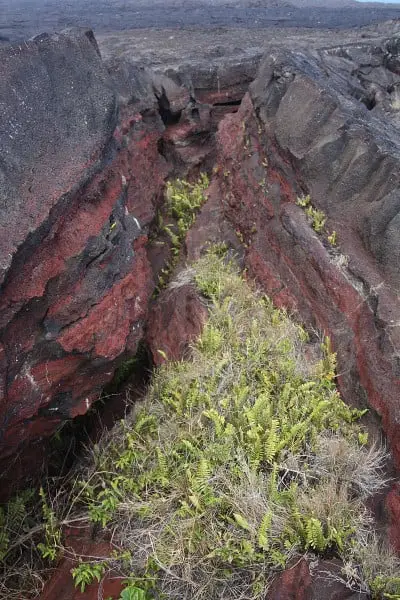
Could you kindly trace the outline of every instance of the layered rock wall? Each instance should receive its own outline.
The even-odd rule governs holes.
[[[0,185],[1,195],[0,242],[1,286],[0,307],[1,338],[0,457],[4,466],[24,448],[50,434],[65,420],[87,411],[113,373],[118,360],[125,352],[134,353],[142,336],[149,299],[154,287],[152,274],[146,251],[148,225],[153,218],[168,169],[157,145],[164,129],[158,110],[157,99],[146,73],[128,73],[122,67],[110,75],[102,62],[92,32],[71,32],[54,36],[43,36],[20,46],[6,47],[1,50],[0,129]]]
[[[44,34],[25,44],[1,47],[0,54],[0,413],[0,471],[8,482],[35,471],[45,457],[44,439],[52,435],[63,422],[88,411],[125,357],[134,355],[144,333],[150,300],[155,287],[155,280],[168,255],[168,235],[158,242],[159,230],[152,231],[153,244],[149,243],[149,233],[163,201],[164,182],[169,174],[196,173],[202,164],[211,167],[218,120],[238,104],[250,80],[247,67],[234,69],[234,85],[225,81],[218,90],[228,106],[212,108],[204,95],[210,79],[195,76],[204,93],[198,99],[193,81],[184,86],[178,74],[172,79],[123,59],[102,62],[92,31],[70,30],[51,36]],[[194,331],[202,324],[189,301],[187,308],[193,315]],[[172,332],[172,343],[180,347],[179,332]],[[159,313],[158,324],[163,329],[164,315]]]
[[[213,197],[220,199],[226,218],[233,224],[246,247],[246,263],[250,273],[278,305],[300,315],[302,321],[331,338],[338,360],[338,383],[345,401],[360,407],[372,407],[380,417],[397,465],[400,466],[400,440],[399,297],[400,283],[399,260],[400,242],[398,222],[400,211],[399,176],[400,159],[398,107],[392,95],[399,85],[397,44],[392,40],[380,47],[362,46],[310,52],[287,52],[274,48],[268,53],[237,114],[227,116],[219,126],[219,150],[216,175],[213,184]],[[388,504],[392,517],[391,539],[395,546],[400,549],[397,515],[400,501],[397,489],[392,490]],[[326,220],[324,227],[316,232],[306,206],[307,202]]]
[[[220,124],[219,191],[228,217],[242,233],[248,247],[247,264],[276,302],[299,311],[303,319],[331,336],[339,359],[339,381],[345,398],[350,402],[370,405],[378,411],[396,457],[400,461],[399,412],[399,302],[399,237],[396,225],[400,208],[398,127],[395,113],[382,120],[382,113],[373,113],[355,97],[353,81],[343,76],[337,50],[314,53],[288,53],[272,48],[237,115],[228,117]],[[324,232],[319,234],[313,230],[303,208],[297,205],[297,198],[310,193],[312,205],[323,211],[327,221]],[[338,246],[332,247],[327,238],[332,231],[337,231]],[[392,86],[397,85],[398,75],[392,75]],[[348,69],[350,50],[343,62]]]
[[[25,44],[0,48],[0,470],[10,479],[17,479],[16,465],[21,461],[24,475],[46,439],[65,421],[88,410],[125,356],[133,355],[144,335],[157,364],[164,356],[179,359],[208,316],[204,305],[184,278],[160,294],[150,310],[155,271],[160,270],[165,255],[149,245],[149,231],[162,202],[164,180],[172,174],[214,167],[208,201],[188,236],[184,250],[189,259],[197,258],[209,241],[225,241],[236,249],[250,273],[277,304],[297,313],[308,326],[331,337],[338,359],[338,381],[347,402],[376,409],[398,465],[400,461],[399,293],[400,289],[399,183],[400,45],[397,39],[310,51],[285,51],[271,47],[242,101],[256,66],[246,63],[217,73],[220,84],[215,90],[215,72],[205,69],[191,74],[180,68],[168,78],[122,60],[102,63],[92,32],[72,32],[38,38]],[[388,504],[393,519],[392,540],[400,550],[398,520],[400,501],[399,488],[392,488]],[[317,232],[299,199],[309,194],[312,208],[322,211],[326,224]],[[49,598],[65,592],[70,565],[66,564],[62,580],[47,593]],[[307,566],[301,565],[305,597],[314,597]],[[295,586],[289,574],[273,593]],[[219,121],[216,148],[213,135]]]

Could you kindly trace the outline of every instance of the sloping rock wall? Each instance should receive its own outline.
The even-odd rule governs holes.
[[[213,195],[221,200],[226,216],[236,229],[247,248],[245,261],[250,272],[278,305],[299,313],[303,321],[330,336],[338,358],[338,382],[346,402],[363,407],[372,407],[380,417],[396,462],[400,466],[400,376],[399,361],[400,339],[399,271],[400,157],[398,107],[391,96],[399,84],[397,44],[391,40],[380,47],[352,47],[313,52],[287,52],[272,48],[236,115],[229,115],[221,122],[218,135],[219,149]],[[297,201],[310,193],[312,206],[324,212],[326,223],[322,231],[315,231],[305,209]],[[398,492],[392,491],[389,505],[393,518],[392,541],[398,547],[398,524],[394,516],[400,503]],[[363,70],[374,80],[372,103],[370,83],[361,75]],[[334,231],[338,241],[333,245],[328,238]]]
[[[68,32],[53,37],[43,36],[20,46],[6,47],[0,51],[0,147],[0,188],[1,192],[0,245],[1,282],[0,311],[1,336],[0,349],[0,464],[5,467],[28,444],[52,433],[62,421],[87,411],[112,376],[117,362],[126,352],[134,353],[143,332],[149,299],[154,287],[151,269],[146,250],[148,226],[153,219],[169,167],[157,148],[164,129],[159,113],[157,99],[147,72],[130,72],[122,66],[110,75],[102,62],[92,32]]]
[[[341,76],[335,51],[306,54],[271,49],[237,114],[225,117],[219,127],[218,187],[216,192],[224,203],[225,213],[240,232],[247,246],[247,264],[278,303],[299,311],[303,318],[331,336],[339,359],[339,380],[344,395],[349,401],[363,405],[367,400],[380,414],[396,458],[400,462],[399,411],[399,303],[400,275],[398,258],[400,250],[397,222],[400,209],[399,180],[400,152],[396,114],[383,120],[354,97],[351,79]],[[313,230],[303,208],[297,205],[296,198],[309,193],[313,206],[323,211],[327,219],[325,231],[319,234]],[[328,241],[328,232],[337,231],[338,245],[333,247]],[[347,67],[350,60],[348,56],[344,61]]]

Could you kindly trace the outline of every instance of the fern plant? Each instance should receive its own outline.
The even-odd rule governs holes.
[[[192,183],[182,179],[177,179],[174,181],[169,181],[166,188],[167,210],[168,215],[176,220],[176,230],[173,225],[168,225],[164,228],[171,240],[174,254],[178,253],[182,242],[187,232],[193,223],[199,210],[205,201],[205,191],[209,185],[209,180],[206,173],[201,173],[199,178],[196,182]]]
[[[46,495],[42,487],[39,492],[42,503],[43,518],[45,526],[45,532],[44,541],[38,544],[38,548],[41,553],[43,558],[48,559],[53,562],[55,561],[59,554],[61,547],[61,528],[55,511],[49,506]]]
[[[121,593],[119,600],[150,600],[150,596],[148,595],[146,591],[134,585],[128,585]]]

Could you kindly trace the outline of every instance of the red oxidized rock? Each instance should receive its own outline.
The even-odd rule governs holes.
[[[305,559],[300,559],[294,566],[288,569],[275,579],[267,595],[267,600],[362,600],[366,595],[354,592],[345,585],[345,579],[341,573],[341,565],[339,561],[316,561],[316,564],[309,564]]]
[[[208,247],[213,244],[224,242],[236,250],[238,256],[243,254],[243,250],[237,237],[230,224],[226,219],[224,215],[224,211],[219,198],[217,182],[213,182],[208,189],[207,194],[209,198],[203,206],[194,224],[188,232],[186,236],[185,244],[187,257],[189,261],[197,260]]]
[[[136,334],[136,342],[140,341],[140,323],[144,321],[147,313],[147,305],[152,286],[152,276],[144,247],[136,255],[136,260],[132,271],[110,289],[110,293],[104,296],[100,302],[76,323],[64,330],[58,338],[58,342],[67,353],[91,353],[95,356],[111,360],[122,354],[127,345],[128,336],[133,341],[131,336],[132,324],[137,324],[134,329],[139,329]]]
[[[399,525],[400,521],[400,484],[395,484],[387,496],[387,507],[389,514],[389,540],[393,547],[398,553],[400,556],[400,529]]]
[[[162,364],[166,358],[170,360],[178,360],[183,357],[191,341],[199,336],[207,318],[207,310],[192,283],[182,282],[163,291],[154,303],[150,313],[146,338],[153,357],[154,363],[158,365]]]
[[[68,558],[63,558],[50,580],[47,582],[41,595],[39,600],[98,600],[99,597],[104,598],[119,598],[121,590],[123,589],[123,579],[116,574],[109,573],[98,583],[96,582],[90,585],[82,592],[74,586],[71,570],[78,563]],[[110,545],[106,542],[94,541],[89,530],[83,528],[75,529],[72,528],[64,532],[66,545],[74,554],[85,556],[91,556],[106,557],[110,555],[111,551]]]
[[[283,572],[274,582],[267,596],[268,600],[310,600],[309,590],[311,586],[311,578],[307,562],[304,560],[300,560],[295,566]]]
[[[400,467],[400,431],[399,424],[400,372],[398,359],[400,348],[398,291],[400,287],[398,219],[400,214],[398,198],[400,155],[397,131],[389,116],[382,126],[348,94],[341,80],[326,75],[333,53],[323,51],[318,59],[314,56],[273,50],[267,55],[259,74],[237,113],[226,117],[220,124],[218,135],[218,170],[212,190],[216,198],[220,198],[227,218],[238,231],[247,247],[246,259],[250,275],[255,277],[277,304],[298,312],[305,322],[330,336],[338,359],[338,382],[343,398],[352,405],[373,407],[380,416],[396,462]],[[324,230],[317,234],[302,208],[296,205],[296,197],[310,192],[312,205],[324,211],[327,220]],[[337,231],[338,247],[331,247],[327,234]]]
[[[119,360],[128,352],[134,353],[141,338],[154,283],[146,249],[148,224],[153,220],[169,167],[157,149],[164,128],[157,110],[157,100],[149,87],[141,86],[138,73],[135,84],[141,95],[131,89],[124,106],[122,100],[123,76],[112,79],[100,58],[91,34],[83,32],[43,37],[16,48],[2,48],[0,97],[1,113],[0,144],[7,158],[5,170],[0,173],[4,211],[0,213],[0,279],[4,281],[0,298],[0,472],[11,464],[10,459],[18,453],[22,475],[26,447],[51,434],[63,420],[85,413],[112,376]],[[120,105],[120,123],[117,119],[117,95]],[[141,117],[140,110],[146,110],[146,120]]]

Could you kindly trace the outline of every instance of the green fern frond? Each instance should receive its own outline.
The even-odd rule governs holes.
[[[265,446],[265,458],[268,463],[273,463],[272,462],[276,455],[278,451],[278,435],[279,423],[278,419],[272,419],[271,422],[269,431]]]
[[[250,531],[251,529],[250,525],[244,516],[238,513],[233,513],[233,516],[236,523],[239,527],[247,531]]]
[[[306,545],[314,550],[318,552],[322,552],[326,549],[327,545],[327,541],[324,535],[322,523],[321,524],[320,520],[313,517],[307,519],[305,528],[306,534]]]
[[[212,469],[208,461],[204,456],[199,461],[196,472],[192,480],[192,486],[195,491],[200,494],[204,494],[208,487],[212,472]]]
[[[271,527],[272,519],[272,512],[270,509],[264,516],[261,522],[258,533],[258,543],[259,547],[266,551],[268,550],[270,546],[268,536]]]

